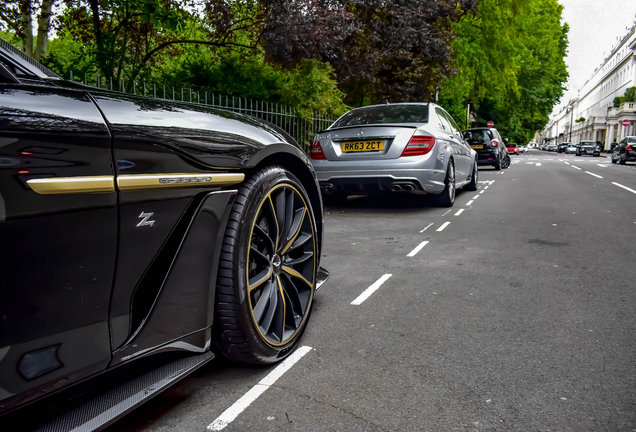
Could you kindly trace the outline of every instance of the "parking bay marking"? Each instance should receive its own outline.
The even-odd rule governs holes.
[[[435,224],[431,223],[422,230],[419,232],[422,233],[424,232],[433,225]]]
[[[450,209],[442,215],[442,217],[445,216],[453,210]]]
[[[370,286],[351,303],[353,305],[360,305],[368,298],[386,282],[393,274],[385,274],[373,284]]]
[[[594,173],[587,171],[585,171],[586,173],[595,177],[598,178],[602,179],[603,177]]]
[[[271,386],[285,373],[304,356],[313,349],[308,346],[302,346],[293,353],[230,407],[223,412],[214,422],[208,425],[207,429],[213,431],[219,431],[223,429],[233,421],[239,415],[253,402]]]
[[[451,222],[449,221],[447,222],[446,222],[435,231],[439,232],[443,231],[448,225],[450,225]]]
[[[636,190],[634,190],[628,187],[618,183],[614,182],[612,182],[612,184],[630,192],[634,194],[636,194]]]

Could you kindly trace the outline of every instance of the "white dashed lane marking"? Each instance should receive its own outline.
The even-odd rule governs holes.
[[[465,205],[469,206],[472,205],[472,204],[474,201],[475,200],[471,200]]]
[[[450,225],[451,222],[449,221],[450,222],[446,222],[435,231],[439,232],[443,231],[448,225]]]
[[[580,170],[582,169],[576,166],[572,165],[571,164],[572,168],[578,169],[576,170]]]
[[[422,233],[424,232],[433,225],[435,224],[431,223],[422,230],[419,232]]]
[[[612,182],[612,184],[630,192],[634,194],[636,194],[636,190],[630,188],[621,184],[614,182]]]
[[[543,165],[540,163],[536,163],[536,165],[537,167]]]
[[[370,286],[351,303],[353,305],[359,305],[367,299],[385,283],[393,274],[385,274],[373,284]]]
[[[594,173],[588,171],[584,171],[588,174],[597,178],[598,178],[602,179],[603,177]]]
[[[225,411],[212,423],[206,429],[214,431],[219,431],[223,429],[234,420],[253,402],[271,386],[285,373],[304,356],[313,349],[308,346],[302,346],[293,353],[257,384]]]
[[[464,209],[460,209],[454,216],[458,216],[462,214],[464,211]]]
[[[423,248],[430,242],[428,241],[423,241],[423,242],[419,244],[416,248],[407,255],[407,257],[413,257]]]

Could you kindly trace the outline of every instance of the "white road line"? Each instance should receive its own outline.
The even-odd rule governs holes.
[[[480,195],[479,194],[475,196],[471,199],[476,200],[478,198],[479,198]]]
[[[634,190],[621,184],[614,182],[611,183],[630,192],[636,194],[636,190]]]
[[[304,356],[313,349],[308,346],[301,346],[271,372],[237,401],[208,426],[207,429],[213,431],[219,431],[223,429],[228,425],[273,384],[285,373]]]
[[[439,232],[443,231],[448,225],[450,225],[451,222],[446,222],[435,231]]]
[[[486,186],[485,185],[484,190],[486,190],[490,187],[488,186]]]
[[[467,203],[467,206],[473,205],[471,204],[475,201],[471,200]]]
[[[424,241],[421,243],[413,250],[406,256],[408,257],[413,257],[423,248],[430,242],[428,241]]]
[[[463,213],[465,209],[461,209],[453,216],[458,216],[462,214]]]
[[[532,162],[526,162],[526,164],[530,165],[534,165],[536,163]]]
[[[605,168],[609,166],[610,165],[602,164],[596,164],[600,167]]]
[[[379,289],[383,283],[387,281],[393,274],[385,274],[373,284],[370,286],[351,303],[353,305],[359,305],[372,295],[375,291]]]
[[[595,177],[598,178],[602,179],[603,177],[594,173],[587,171],[585,171],[586,173]]]
[[[540,166],[543,164],[539,163],[536,163],[536,166]]]
[[[582,169],[576,166],[572,165],[571,164],[572,168],[578,169],[576,170],[580,170]]]
[[[570,165],[570,163],[568,162],[564,162],[565,164]]]
[[[486,191],[484,190],[483,190],[478,193],[481,194],[482,194]]]
[[[450,209],[442,215],[442,217],[445,216],[453,210],[451,209]]]
[[[497,174],[502,175],[506,172],[502,171]]]
[[[431,223],[422,230],[419,232],[422,233],[424,232],[433,225],[435,224]]]

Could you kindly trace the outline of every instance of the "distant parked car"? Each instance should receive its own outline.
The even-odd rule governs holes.
[[[519,149],[521,153],[524,153],[528,151],[529,150],[528,146],[520,146]]]
[[[614,163],[624,164],[628,161],[636,161],[636,136],[628,136],[619,142],[613,149],[611,156],[611,162]]]
[[[498,131],[494,128],[481,127],[469,129],[464,131],[464,137],[470,145],[478,153],[478,163],[480,166],[485,165],[491,165],[497,170],[510,167],[510,157],[504,141]]]
[[[589,155],[596,157],[600,156],[601,149],[600,145],[596,142],[592,141],[581,141],[577,146],[576,152],[576,156]]]
[[[569,143],[565,150],[565,153],[568,154],[575,154],[577,150],[577,145],[572,143]]]
[[[558,153],[563,153],[571,143],[567,142],[562,142],[564,143],[559,144],[557,150]]]
[[[352,194],[391,193],[428,194],[434,195],[439,205],[451,207],[454,202],[456,189],[463,187],[469,190],[476,190],[478,182],[477,154],[464,139],[460,129],[450,115],[441,107],[432,103],[401,103],[370,106],[353,109],[341,117],[328,128],[315,136],[310,155],[324,197],[328,200],[341,200]]]
[[[552,152],[556,152],[558,147],[557,144],[548,144],[546,150]]]
[[[518,155],[520,154],[519,146],[515,143],[508,143],[506,146],[507,149],[509,153],[515,154]]]

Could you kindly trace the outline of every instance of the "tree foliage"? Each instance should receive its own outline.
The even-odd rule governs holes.
[[[379,102],[418,101],[430,99],[438,82],[453,72],[450,45],[452,39],[451,24],[459,20],[464,12],[474,9],[476,2],[472,0],[424,0],[413,2],[398,0],[273,0],[267,3],[271,13],[267,31],[262,34],[269,57],[286,65],[303,58],[317,58],[330,63],[333,67],[341,89],[346,93],[348,102],[359,105],[368,102]]]
[[[548,122],[548,116],[562,95],[568,76],[564,58],[566,54],[568,25],[560,22],[563,7],[554,0],[480,0],[478,11],[466,15],[453,27],[457,35],[453,47],[455,54],[455,67],[460,72],[442,83],[442,101],[457,119],[466,118],[466,107],[469,102],[476,110],[479,125],[485,125],[488,120],[494,121],[496,127],[513,141],[526,142]]]

